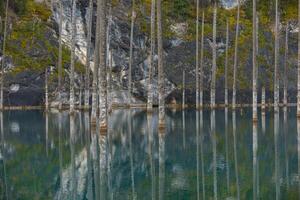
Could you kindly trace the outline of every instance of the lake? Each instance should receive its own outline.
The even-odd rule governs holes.
[[[107,135],[99,135],[97,130],[90,128],[89,113],[76,113],[75,117],[70,117],[67,112],[59,113],[45,113],[41,111],[7,111],[0,113],[1,137],[0,166],[0,199],[114,199],[118,200],[135,199],[237,199],[300,199],[300,123],[297,130],[296,108],[281,109],[278,115],[269,110],[262,116],[260,112],[257,126],[253,125],[251,109],[233,111],[222,109],[214,111],[205,110],[201,112],[193,110],[177,111],[167,110],[166,115],[166,130],[162,132],[157,131],[158,122],[157,109],[151,116],[142,110],[114,110],[109,119],[109,129]]]

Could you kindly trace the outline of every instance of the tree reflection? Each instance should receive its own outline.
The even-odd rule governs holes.
[[[165,178],[165,133],[163,129],[159,129],[158,140],[159,138],[159,200],[164,200],[164,196]]]
[[[236,182],[237,194],[237,199],[239,200],[240,198],[240,188],[239,181],[238,164],[237,148],[236,127],[236,113],[234,110],[232,114],[233,131],[234,147],[234,155],[235,171]]]

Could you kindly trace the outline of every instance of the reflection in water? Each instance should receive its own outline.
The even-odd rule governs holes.
[[[154,200],[156,199],[155,189],[155,165],[153,156],[154,152],[153,153],[154,146],[154,142],[153,127],[154,129],[153,122],[153,118],[152,113],[148,113],[147,115],[147,119],[148,137],[148,154],[150,165],[151,183],[151,199]]]
[[[211,113],[211,134],[213,150],[213,174],[214,192],[214,199],[216,200],[218,198],[217,183],[217,154],[216,139],[216,129],[215,114],[215,110],[212,110]]]
[[[46,143],[45,145],[46,147],[46,154],[48,158],[48,140],[49,134],[48,136],[49,132],[49,116],[47,111],[45,114],[45,123],[46,129],[45,127],[46,137],[46,141],[45,139]]]
[[[300,120],[298,117],[297,124],[297,143],[298,149],[297,147],[298,153],[298,197],[300,197],[300,179],[299,181],[300,177]]]
[[[236,181],[237,195],[237,199],[239,200],[240,198],[240,188],[239,181],[238,164],[237,149],[236,126],[236,113],[234,110],[232,114],[233,131],[234,148],[234,157],[235,173]]]
[[[75,153],[75,144],[76,140],[75,125],[75,117],[74,115],[70,115],[70,143],[71,161],[71,195],[72,199],[77,199],[77,183],[76,170]]]
[[[91,150],[90,151],[91,146],[90,123],[89,114],[90,113],[86,112],[84,114],[84,118],[85,136],[85,147],[87,154],[87,198],[90,200],[94,199],[93,192],[93,187],[92,189],[93,184],[92,173],[93,172],[92,167]]]
[[[226,179],[227,187],[227,191],[229,194],[230,186],[230,178],[229,161],[229,148],[228,141],[229,143],[228,139],[229,135],[228,137],[228,109],[226,106],[225,111],[225,141],[226,157]]]
[[[63,185],[63,180],[62,182],[63,174],[63,146],[62,142],[63,144],[62,133],[63,135],[62,130],[62,114],[63,113],[59,112],[58,117],[58,126],[59,142],[59,147],[58,145],[59,151],[59,172],[60,186],[59,190],[58,197],[59,200],[62,199]]]
[[[162,130],[160,129],[158,134],[159,146],[159,200],[164,200],[164,196],[165,190],[164,191],[165,185],[165,134],[164,130]]]
[[[129,139],[129,143],[130,159],[131,179],[132,195],[132,199],[136,199],[137,197],[136,198],[135,185],[134,171],[133,160],[133,152],[132,135],[132,114],[130,109],[129,114],[127,121],[128,119],[128,125]]]
[[[98,135],[96,132],[96,128],[93,124],[91,127],[91,151],[93,167],[93,184],[95,189],[94,193],[95,197],[96,200],[100,199],[100,195],[99,186],[100,186],[99,182],[100,178],[99,167],[99,152]]]
[[[278,143],[279,137],[279,114],[280,113],[276,112],[274,114],[274,137],[275,155],[275,174],[276,192],[276,200],[280,199],[280,180],[279,157],[278,158],[279,154],[279,141]]]
[[[286,181],[287,189],[289,189],[289,164],[288,147],[288,143],[287,139],[288,133],[287,111],[287,107],[284,107],[284,130],[283,128],[284,132],[284,147],[285,157],[284,155],[285,159],[285,169]]]
[[[197,200],[200,200],[200,177],[199,172],[200,174],[199,169],[200,168],[199,165],[200,165],[199,160],[199,147],[200,149],[199,141],[200,143],[199,134],[199,113],[200,112],[196,111],[196,123],[195,121],[196,125],[196,143],[197,145],[196,154],[197,170],[196,168],[197,172],[196,171],[197,175]]]
[[[183,146],[184,150],[186,146],[186,134],[185,136],[186,132],[186,126],[185,113],[185,109],[183,109],[182,114],[182,127],[183,141]]]
[[[6,169],[5,146],[5,135],[4,131],[3,116],[3,112],[0,112],[0,123],[1,139],[1,150],[0,154],[2,154],[3,169],[4,183],[4,191],[2,197],[2,199],[9,199],[8,188],[7,176]],[[0,157],[1,159],[1,155]]]
[[[29,199],[34,196],[40,199],[90,199],[94,200],[105,199],[143,199],[148,200],[165,199],[250,199],[298,199],[299,188],[298,177],[300,170],[300,123],[297,136],[296,128],[297,120],[293,117],[296,110],[291,109],[291,117],[287,120],[288,113],[284,114],[282,126],[278,116],[267,113],[265,135],[257,124],[252,124],[251,110],[245,109],[244,114],[234,113],[230,117],[228,110],[202,111],[187,110],[185,112],[185,151],[182,150],[182,128],[176,129],[183,121],[183,112],[175,112],[167,119],[167,128],[175,123],[174,129],[165,129],[165,133],[157,133],[158,116],[156,112],[149,114],[140,110],[131,114],[127,111],[114,111],[109,118],[112,125],[108,128],[108,135],[100,135],[98,127],[90,126],[89,113],[82,113],[82,126],[78,115],[69,117],[68,113],[48,113],[48,156],[46,156],[46,115],[40,111],[14,112],[0,114],[1,124],[0,199]],[[22,134],[13,133],[10,128],[10,121],[19,121]],[[50,152],[50,141],[54,144]]]
[[[257,122],[253,120],[253,136],[252,134],[253,140],[253,199],[257,199],[259,198],[258,193],[258,181],[259,177],[258,170],[258,160],[257,156],[258,144],[257,127]]]
[[[201,109],[200,114],[200,135],[201,133],[200,138],[200,146],[201,162],[201,168],[202,184],[202,194],[204,200],[205,198],[205,179],[204,164],[203,147],[204,134],[203,125],[203,112]]]
[[[107,169],[107,135],[105,134],[100,134],[99,137],[99,146],[100,152],[99,160],[100,168],[99,166],[100,172],[100,188],[98,188],[100,191],[100,199],[107,199],[107,194],[106,190],[107,182],[107,173],[106,175]]]

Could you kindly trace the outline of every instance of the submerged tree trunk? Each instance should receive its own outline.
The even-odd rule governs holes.
[[[203,87],[204,89],[203,85],[204,69],[202,68],[204,68],[203,64],[204,50],[204,11],[202,14],[202,19],[201,36],[201,44],[200,61],[200,87],[199,85],[200,89],[200,105],[199,105],[201,109],[203,106]]]
[[[4,85],[4,69],[5,65],[6,43],[7,32],[8,14],[8,10],[9,0],[6,1],[5,16],[4,28],[3,39],[2,54],[1,71],[0,95],[0,110],[3,110],[4,106],[3,107],[4,99],[4,91],[3,93]]]
[[[279,112],[279,76],[278,72],[279,56],[279,36],[278,32],[279,24],[278,7],[278,0],[276,0],[276,4],[275,27],[275,52],[274,73],[274,110],[275,112]]]
[[[253,97],[252,96],[253,104],[253,121],[257,121],[257,71],[257,63],[256,59],[257,53],[257,27],[256,18],[257,20],[256,11],[256,0],[253,0],[253,34],[252,38],[253,42],[252,46],[253,50],[252,60],[253,62],[253,83],[252,87]]]
[[[196,20],[196,109],[199,109],[199,0],[197,0],[196,17],[197,15]]]
[[[284,95],[283,102],[284,106],[287,106],[288,102],[288,98],[287,85],[288,82],[287,82],[288,60],[288,56],[289,46],[288,44],[289,40],[288,42],[289,30],[289,22],[287,22],[286,27],[286,31],[285,44],[285,48],[284,65]]]
[[[71,61],[70,84],[70,113],[73,114],[75,110],[75,99],[74,80],[75,62],[75,49],[76,31],[76,0],[73,0],[72,11],[72,26],[71,47]]]
[[[147,110],[148,112],[152,112],[153,106],[153,85],[152,81],[154,64],[155,45],[155,7],[156,3],[155,0],[152,0],[151,5],[151,45],[149,62],[148,87],[148,91],[147,106]]]
[[[232,109],[235,110],[236,108],[236,81],[238,60],[238,46],[239,32],[239,28],[240,10],[240,0],[237,0],[238,4],[237,11],[237,18],[236,27],[235,44],[234,62],[233,73],[233,84],[232,105]]]
[[[300,31],[298,31],[298,65],[297,74],[298,78],[297,85],[297,117],[300,118]],[[298,23],[300,23],[300,0],[299,0],[298,5]]]
[[[226,108],[228,105],[228,58],[229,42],[229,23],[227,18],[226,23],[226,47],[225,64],[225,76],[224,74],[225,78],[225,98],[224,100]]]
[[[45,73],[45,109],[47,112],[49,108],[48,93],[48,70],[46,66]]]
[[[87,51],[86,57],[86,61],[85,78],[85,85],[84,102],[84,108],[87,109],[89,108],[90,87],[90,67],[91,49],[91,45],[92,27],[93,9],[93,0],[90,0],[89,2],[88,23],[87,21],[88,26],[87,43],[87,47],[86,51]]]
[[[161,0],[157,0],[157,29],[158,49],[158,82],[159,102],[159,127],[160,129],[164,129],[165,127],[165,109],[164,82],[164,74],[163,61],[163,57],[162,30],[162,25],[161,6]]]
[[[217,5],[215,2],[214,7],[213,25],[213,47],[212,45],[213,53],[212,69],[211,86],[211,100],[210,105],[211,103],[211,108],[215,108],[215,102],[216,84],[216,68],[217,68],[216,64],[217,50],[216,39],[216,35],[217,11]]]
[[[108,119],[107,112],[108,114],[107,103],[107,77],[106,60],[106,56],[107,44],[106,46],[107,41],[106,37],[107,21],[107,12],[106,14],[107,1],[105,0],[100,0],[100,13],[96,13],[101,15],[100,16],[100,36],[99,57],[99,72],[100,70],[99,77],[99,97],[100,103],[99,108],[100,108],[99,112],[100,128],[100,132],[107,132],[107,123]]]
[[[185,70],[183,70],[183,74],[182,85],[182,109],[185,109]]]
[[[94,57],[94,62],[93,73],[92,92],[92,107],[91,118],[91,122],[94,126],[96,123],[97,114],[98,102],[97,100],[98,96],[98,76],[99,58],[99,51],[100,33],[100,15],[101,11],[100,4],[101,0],[97,0],[97,11],[96,30],[95,46]]]
[[[136,16],[135,9],[135,0],[133,0],[132,3],[132,8],[131,25],[130,42],[130,53],[129,64],[128,81],[128,93],[129,103],[128,101],[129,107],[131,104],[131,99],[132,83],[132,73],[133,51],[133,42],[134,26],[134,21]]]

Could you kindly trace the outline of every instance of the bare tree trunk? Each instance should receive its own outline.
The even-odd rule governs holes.
[[[90,67],[91,49],[91,45],[92,27],[93,9],[93,0],[90,0],[89,3],[88,22],[87,21],[88,26],[87,45],[86,63],[85,76],[85,83],[84,104],[84,108],[87,109],[89,108],[90,87]]]
[[[71,64],[70,81],[70,113],[73,114],[75,110],[75,98],[74,81],[75,61],[75,49],[76,31],[76,0],[73,0],[72,11],[72,27],[71,48]]]
[[[226,24],[226,49],[225,66],[225,93],[225,107],[229,106],[228,105],[228,58],[229,42],[229,23],[227,18],[226,22],[227,26]]]
[[[297,74],[298,78],[297,85],[297,118],[300,118],[300,30],[298,33],[298,70]],[[300,0],[299,0],[298,5],[298,23],[300,23]]]
[[[112,71],[113,57],[113,53],[112,49],[110,49],[109,64],[108,85],[108,111],[109,113],[112,112],[112,102],[113,104],[112,93],[113,89],[112,88]]]
[[[262,87],[261,103],[261,105],[262,112],[264,112],[266,107],[265,96],[265,87]]]
[[[58,106],[60,111],[62,108],[62,30],[63,8],[62,3],[63,2],[59,1],[59,13],[60,17],[59,28],[59,47],[58,64],[58,90],[59,104]]]
[[[217,51],[216,36],[216,32],[217,14],[217,5],[215,2],[214,7],[213,25],[213,48],[212,46],[213,52],[212,70],[211,85],[211,108],[215,108],[215,102],[216,84],[216,67],[217,69],[216,63]]]
[[[279,56],[279,36],[278,32],[279,24],[278,7],[278,0],[276,0],[276,14],[275,19],[276,17],[275,28],[275,57],[274,68],[275,66],[274,73],[274,110],[275,112],[279,112],[279,76],[278,72]]]
[[[203,87],[204,89],[203,85],[204,69],[203,70],[204,66],[204,60],[203,62],[204,56],[204,11],[202,14],[202,25],[201,30],[202,28],[201,33],[201,44],[200,61],[200,105],[199,105],[201,109],[203,106]]]
[[[47,112],[49,108],[48,93],[48,69],[46,66],[45,73],[45,109]]]
[[[99,69],[100,73],[99,80],[99,97],[100,103],[99,108],[100,108],[99,112],[100,128],[100,132],[106,133],[107,131],[108,114],[107,103],[107,77],[106,60],[106,56],[107,44],[106,46],[107,41],[106,37],[107,21],[107,16],[106,12],[107,2],[106,0],[100,0],[101,4],[100,5],[100,33],[99,64]]]
[[[288,59],[288,55],[289,47],[288,43],[289,31],[289,22],[287,22],[286,26],[286,30],[285,45],[285,49],[284,66],[284,97],[283,102],[284,106],[287,106],[288,102],[288,98],[287,85],[288,82],[287,81]]]
[[[111,37],[110,32],[112,21],[112,6],[110,2],[109,5],[109,13],[106,33],[107,45],[107,56],[106,54],[108,71],[107,74],[107,95],[108,109],[108,113],[111,113],[112,109],[112,82],[111,84],[112,76],[112,50],[110,44],[111,46]]]
[[[132,73],[133,51],[133,42],[134,26],[134,21],[136,16],[135,9],[135,0],[133,0],[132,3],[132,8],[131,25],[130,42],[130,53],[129,64],[128,81],[128,93],[129,103],[128,101],[129,107],[131,104],[131,99],[132,83]]]
[[[152,112],[153,106],[153,85],[152,81],[154,64],[155,45],[155,9],[156,1],[154,0],[152,0],[151,5],[151,46],[150,53],[148,79],[148,91],[147,106],[147,110],[148,112]]]
[[[238,4],[237,13],[236,32],[235,41],[235,48],[234,61],[233,78],[233,87],[232,104],[232,109],[235,110],[236,108],[236,80],[238,60],[238,46],[239,32],[239,28],[240,10],[240,0],[237,0]]]
[[[91,118],[91,122],[94,126],[96,123],[97,114],[98,102],[97,100],[98,96],[98,76],[99,58],[100,32],[100,16],[101,10],[100,5],[101,1],[99,0],[97,0],[97,11],[96,30],[95,48],[94,55],[94,61],[93,74],[92,93],[92,107]]]
[[[7,32],[8,14],[8,10],[9,0],[6,1],[5,16],[4,28],[3,39],[2,55],[1,70],[1,74],[0,97],[0,110],[3,110],[4,108],[3,104],[4,102],[4,91],[3,93],[4,85],[4,69],[5,65],[6,43]]]
[[[82,100],[83,92],[82,94],[83,86],[83,77],[84,76],[80,75],[80,79],[79,94],[79,103],[78,108],[81,109],[82,107]]]
[[[161,6],[161,0],[157,0],[157,29],[158,49],[158,82],[159,102],[159,127],[160,129],[164,129],[165,127],[165,99],[164,92],[165,94],[164,87],[164,77],[163,58],[163,46],[162,41],[162,25]]]
[[[257,17],[256,12],[256,0],[253,0],[253,28],[252,26],[253,30],[253,53],[252,57],[253,65],[253,83],[252,87],[253,97],[253,117],[253,121],[257,122],[257,71],[257,63],[256,59],[257,53],[257,25],[256,21]]]
[[[183,70],[183,74],[182,85],[182,109],[185,109],[185,70]]]
[[[199,0],[197,0],[197,6],[196,13],[197,11],[196,17],[197,15],[196,20],[196,109],[199,109]]]

